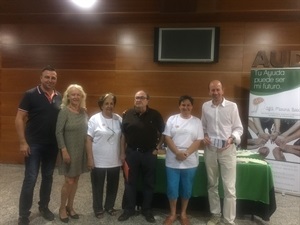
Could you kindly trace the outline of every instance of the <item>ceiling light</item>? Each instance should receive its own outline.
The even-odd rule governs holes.
[[[72,2],[79,6],[83,8],[89,8],[93,6],[97,0],[71,0]]]

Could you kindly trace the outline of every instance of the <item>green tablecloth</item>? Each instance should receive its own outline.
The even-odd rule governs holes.
[[[270,204],[270,191],[274,189],[272,173],[271,169],[269,164],[262,164],[251,162],[237,162],[237,168],[236,191],[237,199],[245,200],[258,201],[266,204]],[[196,174],[194,182],[192,196],[197,197],[207,196],[207,179],[206,170],[204,162],[203,156],[199,156],[199,165]],[[158,193],[166,193],[166,182],[165,161],[163,157],[159,157],[157,161],[156,181],[155,192]],[[220,189],[220,196],[223,197],[223,191],[222,182],[220,182],[219,191]],[[260,157],[252,156],[248,158],[258,158]]]
[[[237,206],[237,215],[255,215],[261,217],[264,221],[269,221],[270,217],[276,210],[276,203],[273,180],[272,173],[270,165],[263,161],[259,154],[249,154],[251,151],[237,151],[237,177],[236,184]],[[199,164],[194,182],[192,196],[189,202],[189,209],[198,210],[204,210],[209,211],[209,207],[207,189],[207,178],[203,155],[200,154],[199,160]],[[153,197],[152,206],[154,208],[169,208],[169,203],[166,194],[166,181],[165,160],[163,156],[159,156],[157,160],[155,193]],[[141,206],[142,202],[142,197],[141,193],[142,187],[141,182],[140,183],[137,198],[137,206]],[[220,197],[223,198],[223,188],[221,180],[220,182],[219,189]]]

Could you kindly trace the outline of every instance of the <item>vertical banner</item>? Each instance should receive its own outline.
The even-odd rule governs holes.
[[[281,68],[279,69],[251,69],[251,82],[249,102],[248,136],[247,145],[248,149],[258,152],[265,157],[268,162],[272,165],[273,174],[275,183],[275,190],[291,194],[300,195],[300,68]]]

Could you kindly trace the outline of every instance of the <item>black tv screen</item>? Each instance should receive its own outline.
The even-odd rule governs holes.
[[[157,62],[179,62],[212,63],[218,61],[219,41],[219,36],[220,34],[219,27],[204,27],[200,28],[155,28],[154,56],[154,60]]]

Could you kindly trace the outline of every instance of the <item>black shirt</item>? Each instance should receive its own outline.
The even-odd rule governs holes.
[[[160,135],[164,130],[165,125],[161,114],[157,111],[148,107],[144,113],[140,115],[134,108],[130,109],[123,113],[122,127],[122,131],[125,137],[127,145],[134,148],[155,149],[156,145],[158,142]]]
[[[61,102],[62,98],[60,93],[56,92],[51,102],[47,98],[41,88],[39,86],[37,87],[26,91],[24,96],[19,105],[19,109],[28,113],[28,119],[26,124],[25,133],[25,137],[28,144],[56,144],[56,138],[55,133],[56,123]]]

